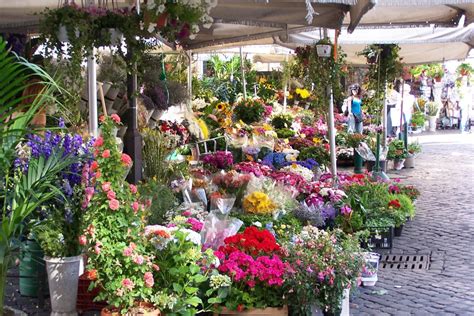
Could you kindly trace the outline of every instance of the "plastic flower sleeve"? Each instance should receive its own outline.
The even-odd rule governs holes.
[[[209,204],[208,203],[206,192],[204,188],[198,188],[194,190],[194,193],[201,202],[205,205]]]
[[[224,245],[224,241],[227,237],[235,235],[239,230],[243,223],[242,221],[236,218],[229,218],[227,217],[223,219],[214,213],[210,213],[204,222],[204,226],[201,232],[201,238],[204,249],[212,248],[213,250],[217,250],[220,246]]]
[[[375,155],[374,154],[369,147],[365,142],[361,142],[357,148],[355,149],[364,160],[369,161],[375,161],[376,159]]]

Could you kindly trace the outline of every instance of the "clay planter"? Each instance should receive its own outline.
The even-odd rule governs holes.
[[[228,315],[243,315],[250,316],[254,315],[259,316],[287,316],[288,314],[288,310],[287,306],[285,306],[281,308],[274,308],[256,309],[248,310],[240,312],[236,311],[230,311],[225,308],[224,307],[220,313],[214,313],[214,316],[223,315],[221,316]]]
[[[135,316],[160,316],[161,314],[159,309],[153,307],[152,303],[139,302],[136,307],[133,307],[130,311],[126,313],[126,315]],[[118,316],[122,315],[119,309],[114,307],[106,307],[101,310],[101,316]]]

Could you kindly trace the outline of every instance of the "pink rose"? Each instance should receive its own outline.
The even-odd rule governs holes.
[[[103,139],[100,135],[95,141],[93,145],[95,147],[99,147],[103,145]]]
[[[119,201],[115,199],[113,199],[109,201],[109,208],[114,211],[118,209],[120,205]]]
[[[108,192],[109,191],[111,187],[111,183],[109,182],[104,182],[102,185],[102,189],[104,192]]]
[[[110,150],[106,149],[108,150],[104,150],[104,152],[102,154],[102,158],[109,158],[110,156]]]
[[[132,290],[133,289],[135,285],[134,285],[133,281],[132,281],[128,278],[124,278],[126,279],[123,279],[121,283],[124,288],[128,290]]]
[[[132,194],[136,194],[137,193],[137,189],[136,185],[131,184],[130,183],[129,188],[132,193]]]
[[[116,114],[112,114],[111,117],[111,118],[114,122],[118,124],[119,123],[121,122],[121,118]]]
[[[128,257],[132,256],[133,252],[133,249],[130,247],[126,247],[123,251],[123,255],[127,257]]]
[[[149,288],[153,287],[154,283],[153,274],[150,272],[145,272],[144,276],[145,286]]]
[[[143,256],[139,255],[137,255],[133,257],[134,264],[135,263],[139,265],[143,264],[144,263],[144,259]]]
[[[134,213],[137,213],[139,209],[139,203],[135,201],[135,202],[132,203],[132,206]]]
[[[136,244],[132,242],[129,244],[129,245],[132,250],[135,250],[136,248]]]
[[[99,255],[101,251],[101,247],[103,245],[99,242],[98,241],[94,247],[94,252],[98,255]]]
[[[80,237],[79,235],[78,241],[79,239],[79,243],[82,247],[83,246],[87,244],[87,237],[85,235],[81,235]]]
[[[108,190],[107,197],[109,200],[112,200],[116,198],[116,195],[114,191],[112,190],[110,190],[109,192]]]
[[[126,166],[131,166],[132,164],[132,160],[130,156],[124,153],[122,153],[121,158],[121,162]]]

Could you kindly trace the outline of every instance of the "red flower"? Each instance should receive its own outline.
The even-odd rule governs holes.
[[[99,166],[97,161],[93,161],[91,164],[91,167],[90,167],[92,171],[93,171],[97,170]]]
[[[83,246],[87,244],[87,237],[83,235],[81,235],[80,237],[79,235],[78,241],[79,239],[79,244]]]
[[[116,114],[112,114],[111,117],[111,118],[114,122],[118,124],[118,123],[122,122],[121,121],[120,117]]]
[[[106,149],[108,150],[105,150],[102,154],[102,158],[109,158],[110,156],[110,150]]]
[[[106,121],[105,120],[105,116],[104,115],[100,115],[99,117],[99,121],[102,122]]]
[[[243,312],[245,308],[243,304],[239,304],[237,307],[237,311],[239,312]]]
[[[389,207],[400,208],[401,206],[401,205],[398,199],[393,199],[395,200],[391,200],[388,205]]]

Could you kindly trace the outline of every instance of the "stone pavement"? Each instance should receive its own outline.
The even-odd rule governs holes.
[[[410,137],[410,139],[418,139],[424,150],[417,158],[415,168],[388,174],[392,178],[400,177],[404,183],[414,184],[420,189],[421,195],[417,202],[417,213],[414,220],[406,224],[401,237],[395,237],[392,253],[417,254],[431,254],[431,268],[427,270],[409,270],[383,269],[378,272],[379,280],[375,287],[360,288],[351,301],[351,315],[470,315],[474,315],[474,134],[459,134],[459,131],[440,131],[426,135]]]
[[[379,272],[379,280],[375,287],[360,288],[351,298],[351,316],[362,315],[474,315],[474,134],[460,135],[458,131],[439,131],[434,133],[411,137],[419,140],[423,147],[423,151],[416,160],[416,169],[404,170],[388,173],[391,178],[401,177],[404,182],[416,185],[422,193],[417,202],[417,216],[405,226],[402,236],[395,238],[392,253],[419,254],[431,254],[431,269],[419,271],[383,269]],[[18,279],[9,279],[5,304],[24,311],[29,315],[49,315],[49,300],[46,299],[44,307],[39,306],[38,301],[20,296],[18,292]]]

